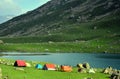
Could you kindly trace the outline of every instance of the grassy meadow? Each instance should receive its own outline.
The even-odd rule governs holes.
[[[85,53],[83,52],[92,53],[120,53],[120,26],[120,21],[119,23],[120,18],[117,16],[120,16],[119,13],[118,15],[114,15],[95,21],[93,21],[85,23],[77,23],[73,24],[65,23],[59,28],[57,28],[51,31],[48,30],[51,28],[45,29],[49,32],[38,36],[28,36],[10,37],[0,37],[0,41],[1,39],[4,43],[5,44],[0,44],[0,51],[13,51],[30,52],[61,52],[80,52]]]
[[[0,44],[0,51],[3,52],[16,52],[14,51],[21,52],[43,52],[41,53],[46,52],[50,52],[54,53],[57,52],[62,53],[66,52],[68,53],[70,52],[75,53],[73,52],[82,53],[120,53],[120,50],[119,41],[115,40],[118,39],[117,37],[113,39],[110,38],[106,39],[97,39],[85,41],[81,41],[67,42],[50,42],[34,43],[8,43]]]
[[[81,73],[77,72],[77,68],[75,67],[73,67],[73,71],[71,72],[67,72],[55,71],[51,71],[36,69],[34,65],[33,65],[31,61],[28,62],[33,66],[31,67],[15,67],[11,65],[8,65],[10,66],[4,64],[0,64],[0,66],[2,70],[2,74],[4,76],[2,76],[3,78],[7,76],[8,78],[9,79],[83,79],[87,78],[98,79],[109,79],[110,75],[102,73],[102,71],[101,73],[102,69],[97,69],[97,70],[95,74],[85,73]],[[17,70],[14,68],[21,68],[25,70]],[[10,61],[12,60],[7,60],[7,62],[14,62],[14,60]],[[42,63],[44,62],[34,62],[37,63],[43,64],[46,62]]]

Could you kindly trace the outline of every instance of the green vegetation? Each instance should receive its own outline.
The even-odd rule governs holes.
[[[119,50],[120,46],[119,48],[120,41],[116,39],[119,39],[119,37],[117,37],[113,39],[111,39],[112,37],[110,38],[90,40],[88,41],[84,41],[68,42],[52,42],[36,43],[9,43],[1,44],[0,47],[0,51],[16,51],[31,52],[83,52],[88,53],[86,52],[94,53],[101,52],[116,53],[120,53],[120,48]]]
[[[8,78],[9,79],[57,79],[55,78],[60,79],[82,79],[86,78],[101,79],[109,79],[110,75],[105,74],[101,73],[102,70],[101,69],[97,69],[96,73],[94,74],[85,73],[81,73],[77,72],[77,68],[75,67],[73,67],[73,71],[71,72],[67,72],[55,71],[51,71],[43,70],[35,69],[35,68],[32,63],[31,61],[27,61],[33,66],[31,67],[23,67],[24,70],[16,70],[14,66],[11,65],[11,66],[6,65],[2,64],[0,64],[0,66],[2,70],[2,74],[4,76],[2,76],[3,78],[7,76]],[[12,60],[7,60],[8,63],[8,61],[10,62],[14,62],[14,60],[10,61]],[[35,62],[38,63],[42,63],[40,62]],[[17,68],[19,68],[18,66]]]
[[[58,30],[51,31],[48,34],[34,37],[4,37],[0,38],[1,41],[2,39],[5,44],[0,44],[0,51],[15,51],[32,52],[91,52],[89,53],[95,52],[93,53],[101,52],[116,53],[120,53],[120,30],[119,32],[120,26],[119,17],[116,16],[120,16],[119,12],[118,14],[107,17],[95,22],[91,22],[78,24],[70,24],[72,25],[65,24],[61,26],[61,28],[56,29]],[[50,29],[49,27],[48,29]]]
[[[79,73],[74,70],[73,72],[67,73],[69,72],[54,71],[50,71],[38,70],[34,68],[25,68],[24,67],[25,71],[18,71],[13,68],[13,66],[9,66],[1,65],[0,63],[1,69],[2,67],[3,77],[6,76],[10,77],[8,78],[11,79],[41,79],[39,78],[44,79],[57,79],[55,78],[60,79],[82,79],[88,77],[95,79],[109,79],[109,76],[105,74],[99,72],[93,75],[94,74],[89,74]]]

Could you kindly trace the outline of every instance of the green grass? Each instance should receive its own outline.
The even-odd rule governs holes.
[[[88,78],[89,77],[95,79],[110,79],[108,77],[110,76],[99,72],[98,72],[94,74],[82,73],[77,73],[79,72],[75,71],[75,68],[73,72],[67,72],[55,71],[51,71],[39,70],[32,67],[33,68],[23,68],[26,70],[24,71],[15,70],[13,66],[9,66],[3,65],[0,64],[0,65],[2,69],[3,77],[6,76],[10,77],[8,78],[11,79],[83,79],[87,77]]]
[[[11,52],[9,51],[13,52],[11,51],[31,52],[53,52],[51,53],[55,52],[59,52],[61,53],[68,52],[72,52],[85,53],[83,52],[88,53],[101,53],[105,52],[112,53],[120,53],[120,49],[118,48],[120,48],[119,43],[120,45],[119,37],[114,37],[114,40],[113,37],[109,37],[111,38],[102,38],[86,41],[82,40],[84,41],[65,42],[52,42],[36,43],[10,43],[0,44],[0,51],[6,51]]]
[[[71,72],[67,72],[55,71],[51,71],[41,70],[35,69],[35,68],[34,66],[30,67],[24,67],[24,71],[16,70],[15,70],[14,66],[10,66],[2,64],[0,64],[1,69],[2,67],[2,72],[3,78],[6,76],[8,76],[8,79],[82,79],[90,77],[90,78],[97,79],[109,79],[109,77],[110,75],[105,74],[101,73],[101,69],[99,70],[98,68],[95,74],[83,73],[79,73],[77,72],[77,68],[75,67],[73,67],[73,71]],[[10,61],[13,62],[14,62],[14,60]]]

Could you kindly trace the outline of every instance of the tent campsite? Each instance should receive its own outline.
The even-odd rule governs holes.
[[[26,62],[23,60],[16,60],[14,64],[14,66],[22,67],[26,67]]]
[[[42,69],[44,67],[40,64],[36,64],[35,68],[40,69]]]
[[[56,64],[45,64],[43,68],[43,70],[56,70],[55,65]]]
[[[72,67],[68,66],[61,66],[61,71],[66,72],[71,72],[72,71]]]

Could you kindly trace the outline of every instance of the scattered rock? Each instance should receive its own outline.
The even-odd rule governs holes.
[[[50,51],[48,50],[50,49],[45,49],[46,52]]]
[[[89,69],[88,73],[95,73],[95,71],[92,67],[91,69]]]
[[[86,79],[94,79],[92,78],[83,78]]]
[[[23,68],[16,68],[15,66],[15,70],[25,71],[24,70]]]
[[[83,65],[84,64],[77,64],[77,67],[80,68],[84,68]]]
[[[103,73],[108,74],[112,75],[110,77],[110,79],[120,79],[120,70],[114,69],[111,67],[106,67],[108,68],[104,69]]]
[[[89,69],[90,69],[90,67],[89,63],[84,63],[83,66],[84,68]]]
[[[89,63],[85,63],[83,64],[77,64],[77,67],[80,68],[90,69],[90,67]]]
[[[102,52],[105,53],[109,53],[106,51]]]
[[[108,67],[102,71],[104,72],[102,73],[108,74],[112,74],[113,72],[113,71],[112,67]]]
[[[92,78],[86,78],[89,79],[94,79]]]
[[[102,71],[104,72],[102,73],[108,74],[112,74],[113,72],[113,71],[112,67],[108,67]]]
[[[96,30],[97,28],[95,25],[93,29]]]
[[[2,79],[8,79],[8,76],[6,76]]]
[[[5,43],[1,40],[0,39],[0,44],[4,44]]]
[[[78,72],[83,73],[87,73],[86,69],[82,68],[80,68],[79,67]]]
[[[110,78],[113,79],[120,79],[120,73],[113,73]]]

